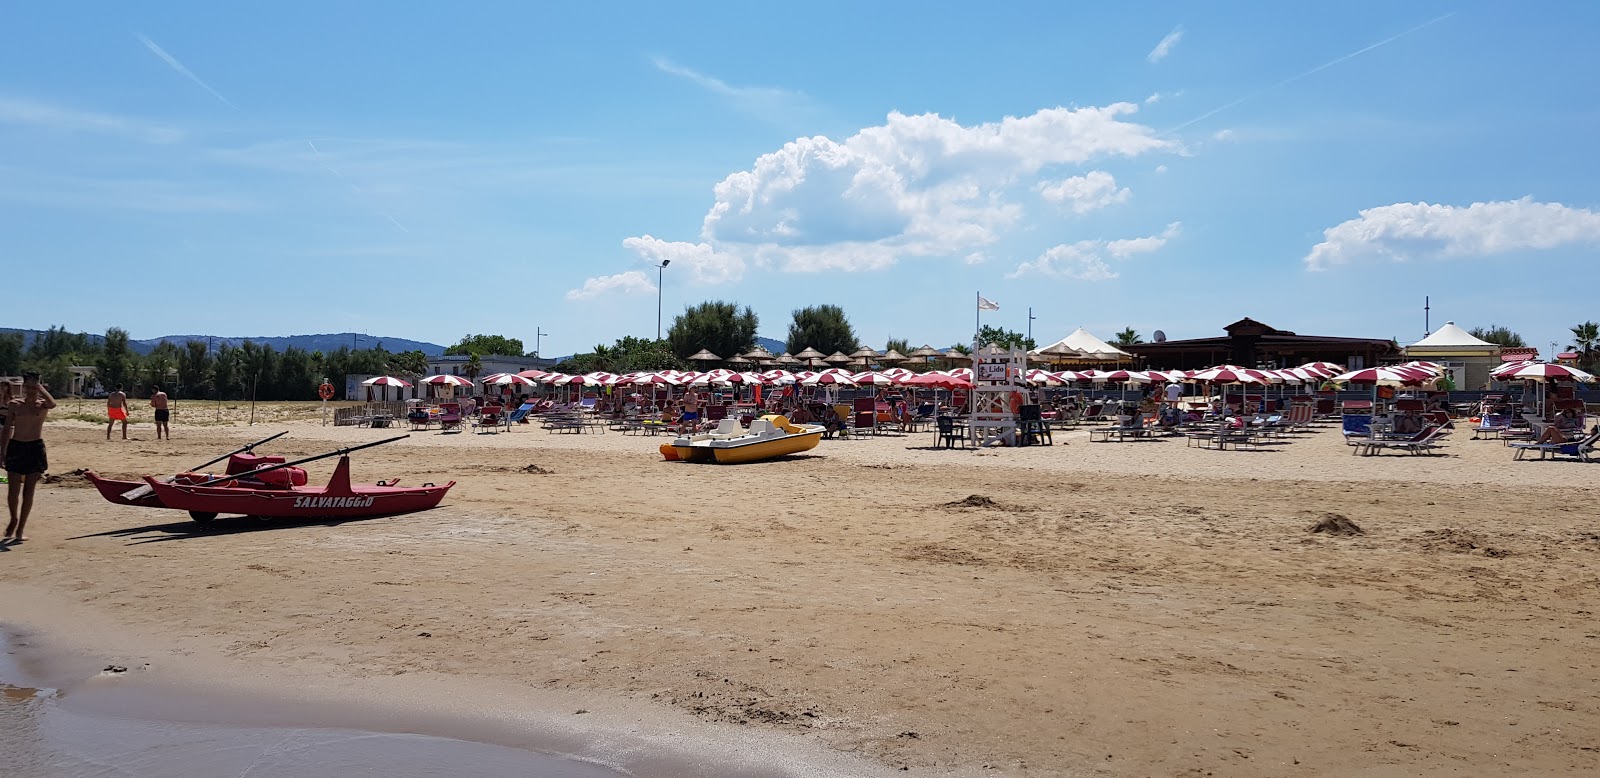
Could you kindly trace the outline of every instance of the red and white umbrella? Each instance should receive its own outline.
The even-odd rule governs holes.
[[[1198,382],[1213,383],[1265,384],[1269,382],[1265,376],[1258,371],[1232,366],[1221,366],[1199,371],[1192,375],[1191,379]]]
[[[837,368],[829,368],[800,382],[805,386],[828,385],[851,386],[856,385],[853,375],[845,370]]]
[[[1160,379],[1154,379],[1148,373],[1131,370],[1120,370],[1102,374],[1101,380],[1110,382],[1148,384]]]
[[[787,370],[779,369],[774,369],[761,373],[762,378],[766,381],[774,384],[789,383],[793,383],[795,379],[795,375]]]
[[[659,386],[676,386],[681,384],[676,379],[659,372],[657,373],[644,373],[636,376],[627,383],[636,385]]]
[[[1055,374],[1042,369],[1034,368],[1026,371],[1024,377],[1027,382],[1034,385],[1040,385],[1055,386],[1063,383]]]
[[[916,375],[914,371],[901,367],[893,367],[881,371],[883,375],[888,376],[896,382],[902,382]]]
[[[537,381],[550,374],[546,371],[534,369],[529,369],[517,373],[517,375]]]
[[[1518,369],[1531,365],[1541,364],[1534,360],[1520,360],[1503,364],[1495,368],[1490,371],[1490,376],[1499,379],[1506,374],[1513,372]]]
[[[535,381],[517,374],[498,374],[492,377],[485,378],[483,383],[486,385],[499,386],[531,386],[535,385]]]
[[[360,382],[365,386],[395,386],[405,388],[410,388],[412,384],[400,378],[389,376],[377,376]]]
[[[434,375],[422,378],[421,383],[430,385],[441,386],[468,387],[472,386],[472,382],[466,378],[454,375]]]
[[[588,385],[598,385],[607,386],[614,385],[621,376],[601,371],[591,372],[585,375],[586,383],[593,382]]]
[[[1570,380],[1586,383],[1594,381],[1595,376],[1577,368],[1559,364],[1534,362],[1503,373],[1497,376],[1503,380],[1533,380],[1537,381],[1560,380]]]
[[[1330,380],[1341,383],[1352,383],[1394,386],[1419,385],[1430,378],[1426,375],[1395,366],[1391,367],[1385,366],[1351,371],[1334,376]]]
[[[853,375],[852,380],[858,385],[872,385],[885,386],[892,385],[897,382],[891,377],[882,373],[866,371]]]

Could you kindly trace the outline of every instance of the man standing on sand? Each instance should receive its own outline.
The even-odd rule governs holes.
[[[48,466],[42,431],[48,411],[56,405],[36,372],[26,372],[23,376],[23,390],[20,397],[13,396],[7,406],[7,423],[3,433],[9,437],[4,463],[9,479],[7,486],[9,522],[1,542],[21,542],[25,540],[25,525],[31,510],[35,488]]]
[[[127,440],[128,411],[127,406],[127,398],[122,385],[119,384],[107,397],[107,411],[109,420],[106,432],[106,439],[110,440],[113,427],[120,421],[122,429],[122,439]]]
[[[157,385],[151,385],[150,405],[154,410],[157,438],[162,440],[163,434],[170,442],[170,432],[169,425],[170,411],[168,405],[168,395]]]

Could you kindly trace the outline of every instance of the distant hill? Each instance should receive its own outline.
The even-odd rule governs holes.
[[[130,347],[138,354],[147,354],[164,340],[181,347],[188,340],[206,341],[209,337],[213,344],[219,346],[224,343],[237,347],[247,340],[259,345],[271,345],[277,351],[293,346],[309,351],[333,352],[342,346],[369,349],[380,344],[390,352],[419,350],[430,357],[442,354],[446,346],[400,338],[346,332],[345,333],[281,336],[248,336],[171,335],[150,339],[130,340]],[[0,327],[0,333],[24,333],[24,348],[43,331]],[[96,344],[103,342],[103,335],[91,334],[89,339]]]
[[[786,345],[785,341],[781,340],[757,336],[755,339],[755,344],[765,349],[774,355],[780,355],[786,351]]]

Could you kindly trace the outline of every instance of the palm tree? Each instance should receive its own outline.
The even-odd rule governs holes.
[[[1141,335],[1130,326],[1115,335],[1116,345],[1135,345],[1142,342]]]
[[[1586,370],[1593,369],[1597,355],[1597,347],[1600,347],[1600,325],[1593,321],[1587,321],[1570,329],[1574,338],[1574,345],[1570,347],[1579,353],[1579,364]]]
[[[480,357],[477,353],[471,353],[464,366],[464,369],[469,379],[475,382],[477,377],[482,371],[483,366]]]
[[[592,354],[592,364],[593,370],[599,371],[601,370],[610,371],[616,354],[614,348],[601,344],[597,344],[594,348]]]

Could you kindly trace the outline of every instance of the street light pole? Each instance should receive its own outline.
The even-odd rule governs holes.
[[[1027,320],[1028,318],[1027,331],[1027,340],[1031,343],[1032,339],[1031,330],[1033,321],[1037,318],[1033,315],[1031,306],[1030,308],[1029,306]]]
[[[541,343],[543,334],[550,334],[548,333],[543,333],[541,328],[536,327],[536,347],[534,353],[535,360],[541,358]]]
[[[657,341],[661,341],[662,302],[664,270],[670,263],[670,259],[663,259],[660,263],[656,265],[658,269],[658,302]]]

